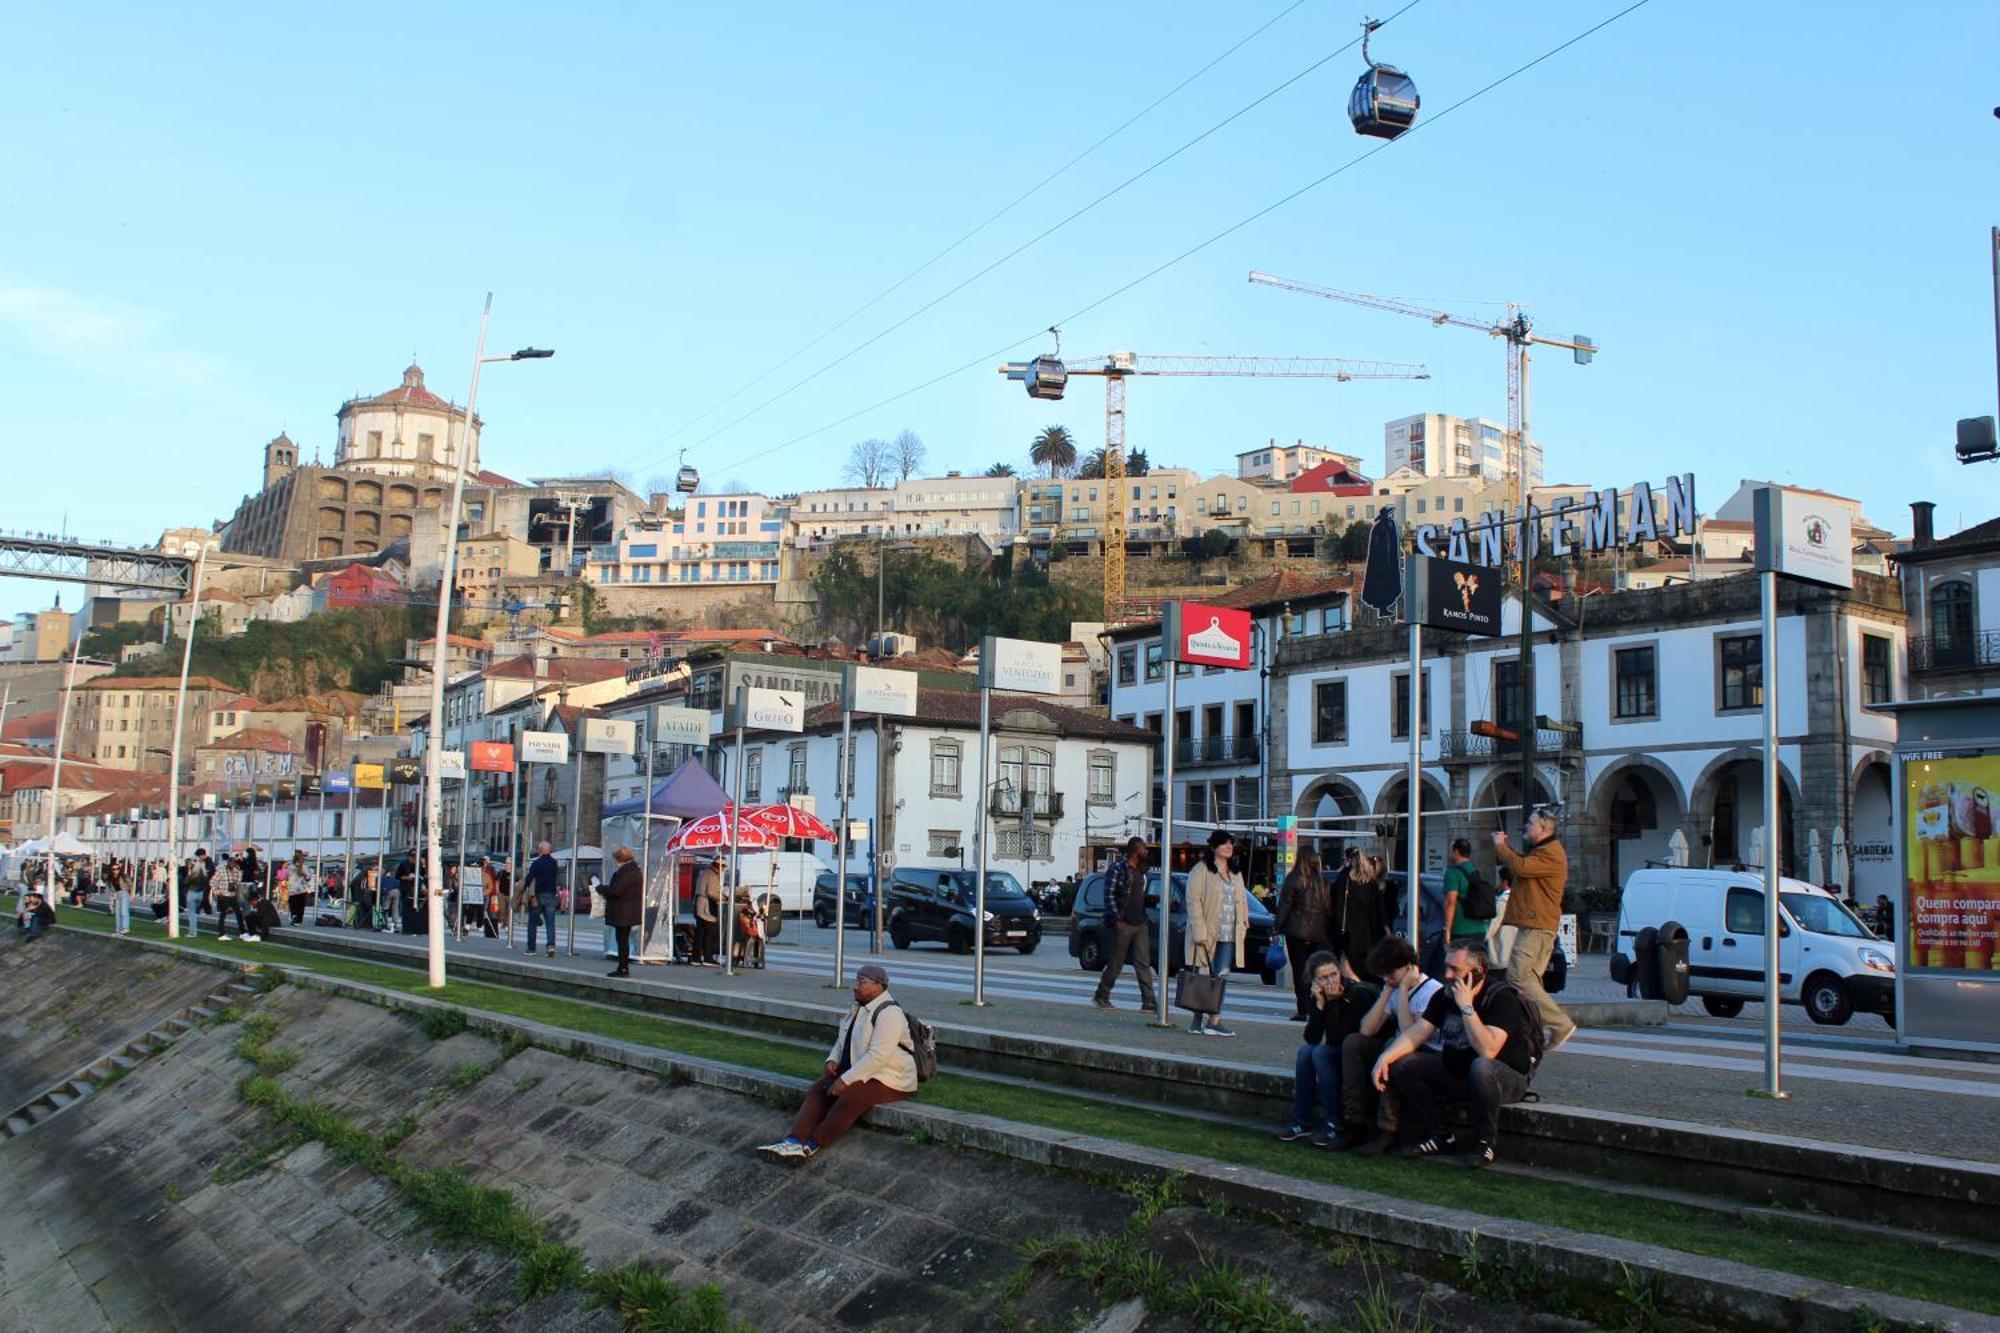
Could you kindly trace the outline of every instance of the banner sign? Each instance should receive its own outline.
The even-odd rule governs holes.
[[[982,639],[979,676],[980,687],[1030,693],[1057,694],[1061,687],[1061,645],[988,636]]]
[[[911,717],[916,713],[918,698],[918,675],[914,672],[850,664],[846,667],[842,696],[848,711]]]
[[[521,758],[524,763],[557,764],[567,764],[569,757],[569,738],[565,732],[523,732],[521,736]]]
[[[739,724],[748,728],[801,733],[804,727],[805,699],[803,692],[743,686],[739,692]]]
[[[423,764],[414,758],[399,758],[389,762],[387,766],[388,781],[390,786],[395,787],[421,785],[423,778]]]
[[[356,764],[353,769],[353,785],[357,788],[367,790],[382,790],[388,785],[384,767],[379,764]]]
[[[465,781],[467,774],[465,754],[461,751],[443,750],[439,752],[440,777],[446,780]]]
[[[1406,588],[1403,604],[1406,621],[1432,628],[1485,636],[1501,635],[1502,571],[1479,565],[1416,554],[1406,563]]]
[[[661,704],[652,710],[652,724],[656,744],[704,747],[709,743],[711,736],[711,714],[706,710]]]
[[[317,773],[309,773],[301,776],[299,789],[301,797],[312,797],[321,795],[325,789],[323,774]]]
[[[1169,661],[1232,669],[1247,669],[1251,666],[1253,637],[1252,618],[1248,611],[1190,602],[1168,603],[1163,620]]]
[[[1774,572],[1784,576],[1842,588],[1852,588],[1852,517],[1849,511],[1813,493],[1782,487],[1760,487],[1753,495],[1755,567],[1759,573]]]
[[[328,770],[320,776],[325,793],[345,795],[356,787],[353,774],[346,770]]]
[[[1975,970],[1992,976],[2000,931],[2000,828],[1996,828],[1993,793],[2000,790],[2000,753],[1966,754],[1906,753],[1902,767],[1905,778],[1903,821],[1907,892],[1907,962],[1913,969]]]
[[[582,724],[582,752],[593,754],[628,756],[636,753],[636,726],[635,722],[598,718],[584,718]]]
[[[515,766],[512,743],[489,741],[473,741],[470,746],[470,768],[474,771],[507,773],[512,772]]]

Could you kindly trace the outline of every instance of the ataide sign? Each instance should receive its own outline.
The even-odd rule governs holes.
[[[1248,611],[1197,603],[1177,602],[1167,606],[1164,621],[1170,659],[1177,662],[1231,669],[1248,669],[1252,660],[1253,634],[1252,617]]]

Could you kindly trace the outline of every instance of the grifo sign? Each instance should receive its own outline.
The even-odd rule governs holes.
[[[799,732],[803,729],[805,697],[802,691],[769,689],[743,686],[739,696],[739,726],[789,732]]]
[[[702,747],[708,744],[711,732],[710,714],[705,710],[676,706],[662,705],[653,709],[653,724],[656,744]]]
[[[568,762],[569,754],[568,735],[561,732],[530,732],[521,733],[521,755],[523,763],[555,764],[560,765]]]
[[[585,753],[628,756],[636,753],[636,724],[632,722],[597,718],[587,718],[583,720],[582,737],[582,748]]]
[[[1694,474],[1671,477],[1657,490],[1648,482],[1635,483],[1623,496],[1614,486],[1578,497],[1558,496],[1544,510],[1530,502],[1525,530],[1520,512],[1485,511],[1474,524],[1457,517],[1447,525],[1425,524],[1412,530],[1417,555],[1443,557],[1453,561],[1496,567],[1519,555],[1524,532],[1531,557],[1546,551],[1557,558],[1575,553],[1603,553],[1668,538],[1693,537],[1696,519]]]
[[[1417,555],[1406,564],[1406,589],[1402,602],[1407,622],[1434,628],[1487,636],[1501,635],[1502,571],[1485,566]]]
[[[1759,572],[1775,572],[1785,576],[1843,588],[1852,588],[1852,523],[1850,511],[1818,494],[1769,485],[1754,492],[1755,569]]]
[[[918,678],[915,673],[883,668],[849,665],[842,691],[848,711],[901,716],[915,715],[917,707]]]
[[[980,683],[983,687],[1022,692],[1048,694],[1060,693],[1061,683],[1061,645],[988,636],[982,640],[980,664]]]

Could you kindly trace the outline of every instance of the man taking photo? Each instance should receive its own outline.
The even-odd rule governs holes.
[[[1528,846],[1519,854],[1510,847],[1504,830],[1492,834],[1496,857],[1515,877],[1501,925],[1516,927],[1517,933],[1506,969],[1508,980],[1521,991],[1548,1031],[1545,1053],[1557,1050],[1575,1033],[1576,1025],[1545,990],[1542,980],[1556,947],[1567,877],[1567,853],[1557,838],[1556,818],[1560,807],[1544,804],[1534,806],[1527,823]]]

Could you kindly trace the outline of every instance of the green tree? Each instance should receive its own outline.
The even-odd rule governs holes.
[[[1135,477],[1147,475],[1150,471],[1150,461],[1145,450],[1132,450],[1127,453],[1125,469],[1126,475]]]
[[[1016,469],[1013,464],[1004,462],[995,462],[982,474],[987,477],[1012,477],[1016,475]]]
[[[1076,470],[1076,476],[1080,479],[1102,479],[1105,475],[1107,459],[1107,451],[1100,447],[1092,450],[1084,456]]]
[[[1356,519],[1348,524],[1339,539],[1339,551],[1342,561],[1350,564],[1366,559],[1368,543],[1372,525],[1369,521]]]
[[[1186,556],[1198,571],[1210,561],[1227,557],[1232,553],[1235,547],[1235,539],[1223,529],[1211,527],[1204,531],[1199,538],[1184,541],[1183,547]]]
[[[1076,464],[1078,455],[1073,437],[1066,427],[1059,425],[1049,425],[1037,434],[1031,444],[1030,458],[1038,466],[1047,467],[1050,478],[1069,474]]]

